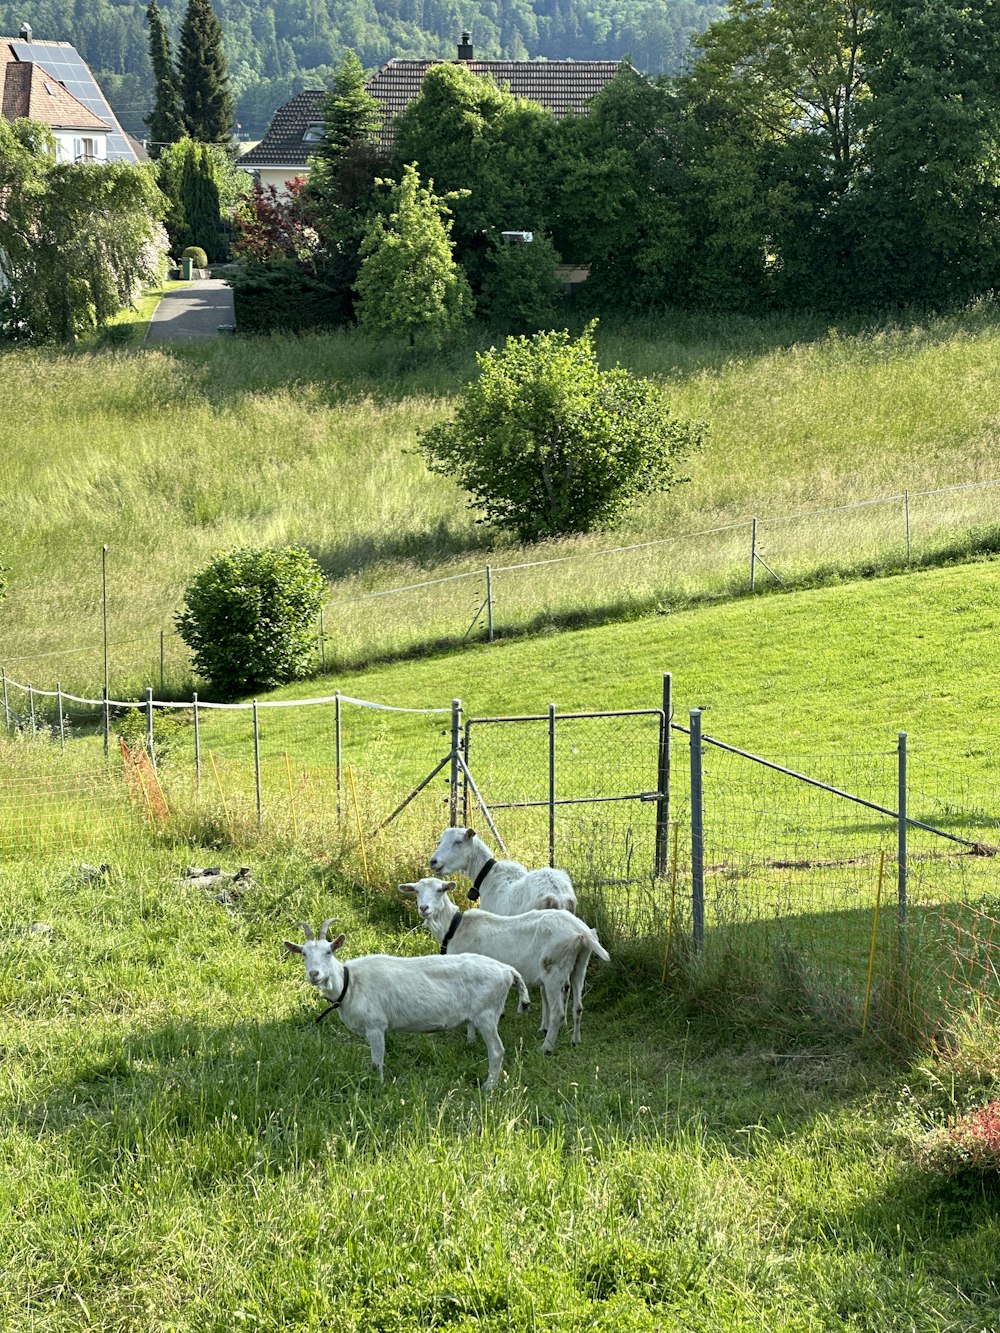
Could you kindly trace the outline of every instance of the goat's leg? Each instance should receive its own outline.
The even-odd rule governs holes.
[[[550,975],[542,986],[543,1006],[548,1016],[545,1031],[545,1038],[542,1049],[544,1054],[552,1054],[560,1028],[564,1020],[564,1004],[563,1000],[564,984],[564,980]]]
[[[539,1035],[544,1036],[547,1034],[550,1022],[549,1013],[549,1000],[547,987],[543,984],[541,988],[541,1010],[539,1031]]]
[[[584,948],[580,951],[571,973],[568,989],[572,995],[573,1028],[572,1035],[572,1045],[578,1045],[581,1039],[581,1024],[583,1009],[583,993],[586,974],[590,956],[590,951]]]
[[[377,1028],[369,1028],[366,1034],[370,1045],[371,1059],[373,1066],[378,1070],[380,1081],[384,1082],[385,1029]]]
[[[497,1016],[491,1014],[474,1024],[482,1036],[486,1045],[488,1054],[488,1076],[483,1085],[483,1089],[488,1091],[495,1087],[501,1074],[504,1055],[504,1047],[500,1038],[497,1025]]]

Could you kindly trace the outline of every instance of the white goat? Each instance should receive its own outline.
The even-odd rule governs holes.
[[[384,1082],[385,1031],[430,1032],[466,1024],[470,1043],[476,1030],[482,1035],[488,1051],[488,1075],[483,1089],[494,1088],[501,1073],[504,1051],[497,1026],[512,984],[518,987],[521,1013],[529,1006],[529,991],[514,967],[479,955],[402,957],[370,954],[342,964],[335,956],[346,940],[342,933],[332,943],[325,938],[332,919],[323,923],[316,938],[307,923],[300,923],[307,939],[304,945],[285,941],[286,949],[303,956],[307,980],[328,999],[348,1029],[369,1041],[372,1063]]]
[[[572,913],[562,909],[533,910],[513,916],[502,916],[482,910],[460,912],[448,894],[456,885],[433,876],[399,886],[401,893],[415,895],[419,915],[441,947],[441,954],[482,954],[513,966],[529,987],[541,987],[543,1051],[551,1055],[564,1018],[566,989],[571,990],[573,1010],[573,1044],[579,1044],[584,979],[591,954],[610,961],[594,930]]]
[[[578,905],[570,877],[565,870],[547,867],[529,870],[519,862],[507,859],[496,860],[484,841],[470,828],[453,827],[445,829],[428,864],[434,874],[464,874],[474,882],[467,896],[472,900],[481,899],[481,908],[498,915],[511,916],[535,909],[560,908],[574,913]]]

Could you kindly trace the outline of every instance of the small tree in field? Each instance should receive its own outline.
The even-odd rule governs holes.
[[[472,315],[472,294],[463,270],[453,259],[449,215],[444,199],[433,194],[433,181],[423,188],[415,165],[405,166],[402,181],[392,189],[387,220],[376,214],[361,245],[362,262],[357,281],[357,316],[360,327],[368,332],[406,335],[412,347],[418,337],[438,347],[446,336],[462,327]]]
[[[677,463],[690,451],[701,446],[708,430],[704,425],[673,417],[659,387],[620,368],[600,371],[593,345],[594,323],[575,341],[567,331],[510,338],[502,349],[479,354],[480,377],[468,386],[454,419],[422,432],[419,443],[433,471],[454,476],[489,521],[527,541],[611,527],[637,497],[678,484]]]
[[[191,650],[195,669],[224,699],[300,679],[307,674],[317,638],[316,625],[325,583],[320,568],[311,555],[301,548],[289,547],[278,550],[241,548],[217,556],[209,566],[198,574],[186,590],[184,610],[175,617],[179,635]]]

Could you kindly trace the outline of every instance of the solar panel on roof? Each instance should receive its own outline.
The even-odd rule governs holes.
[[[118,126],[116,118],[93,76],[74,48],[47,42],[33,41],[10,41],[10,46],[19,61],[37,63],[63,85],[74,97],[95,114],[109,123],[110,129],[107,139],[107,161],[137,162],[136,155]]]

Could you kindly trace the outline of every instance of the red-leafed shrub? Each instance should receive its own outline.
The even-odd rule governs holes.
[[[994,1100],[967,1113],[951,1125],[937,1131],[925,1142],[918,1155],[919,1162],[925,1169],[952,1172],[967,1170],[994,1172],[1000,1169],[1000,1100]]]

